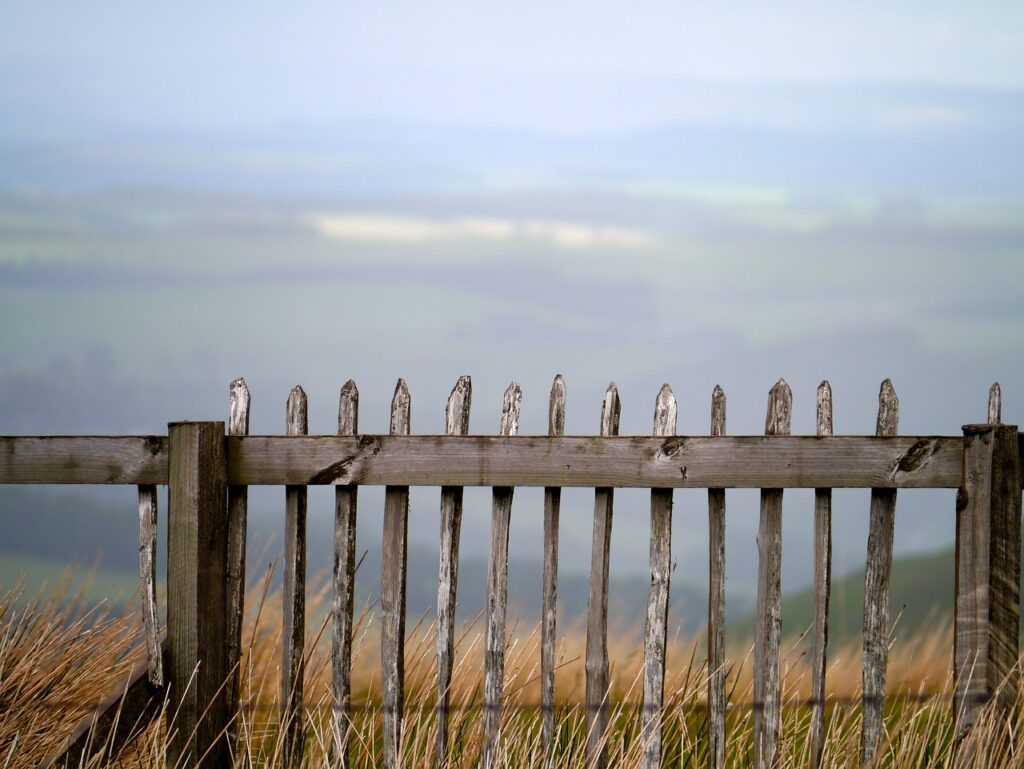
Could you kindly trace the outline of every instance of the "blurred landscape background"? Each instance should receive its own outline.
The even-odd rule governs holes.
[[[989,384],[1002,383],[1004,422],[1024,422],[1024,9],[1008,2],[969,8],[910,1],[895,8],[794,2],[717,8],[660,2],[482,7],[456,2],[345,7],[315,2],[300,15],[267,4],[4,4],[0,60],[0,434],[165,433],[168,420],[227,418],[228,382],[244,375],[253,394],[252,433],[282,433],[287,392],[298,383],[309,393],[311,433],[334,433],[339,387],[351,376],[361,389],[360,430],[385,433],[395,379],[410,383],[413,432],[442,433],[445,399],[460,374],[473,376],[472,433],[496,433],[503,389],[513,378],[523,384],[522,434],[546,432],[548,390],[556,372],[567,379],[567,433],[597,433],[601,397],[610,379],[621,389],[623,434],[649,434],[658,387],[669,381],[679,399],[679,433],[706,434],[714,384],[727,392],[729,434],[761,433],[768,389],[780,375],[794,388],[793,433],[814,432],[815,388],[826,377],[834,388],[836,433],[872,433],[880,380],[891,376],[901,399],[901,433],[958,434],[962,424],[983,421]],[[52,581],[67,564],[96,567],[95,595],[135,600],[137,537],[134,489],[0,487],[0,583]],[[953,492],[899,492],[893,606],[909,627],[952,601]],[[685,633],[699,629],[706,616],[707,518],[704,492],[676,493],[672,622]],[[612,545],[612,623],[638,623],[647,589],[648,494],[618,491]],[[833,626],[858,634],[869,493],[835,492]],[[728,493],[727,606],[739,628],[752,607],[756,575],[757,491]],[[811,493],[786,492],[783,551],[786,632],[802,632],[811,621],[803,589],[811,582]],[[518,490],[512,515],[510,592],[520,617],[535,618],[540,602],[541,492]],[[563,496],[560,597],[566,617],[585,612],[593,493],[568,489]],[[410,519],[409,610],[430,612],[436,599],[438,491],[414,488]],[[461,611],[471,617],[483,604],[490,493],[467,490],[460,572]],[[249,573],[255,580],[278,555],[283,535],[284,489],[252,490]],[[372,602],[379,584],[382,489],[364,489],[359,504],[360,594]],[[310,577],[329,573],[333,503],[331,489],[310,490]]]

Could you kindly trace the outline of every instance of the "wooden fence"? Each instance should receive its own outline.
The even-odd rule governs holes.
[[[710,436],[676,436],[676,400],[667,384],[657,396],[652,437],[618,437],[620,402],[614,383],[603,398],[599,437],[565,437],[565,383],[559,375],[551,389],[548,436],[517,436],[522,391],[514,382],[505,393],[498,437],[468,436],[471,382],[460,377],[447,403],[445,436],[410,436],[410,392],[400,379],[392,401],[390,435],[362,435],[358,429],[358,391],[351,380],[341,389],[337,435],[308,436],[306,394],[297,386],[287,400],[286,436],[248,436],[250,392],[240,378],[230,385],[230,422],[171,423],[166,437],[0,437],[0,483],[107,483],[138,485],[142,595],[148,657],[45,765],[79,759],[104,740],[113,745],[157,713],[168,684],[178,710],[169,755],[182,765],[226,766],[235,710],[245,576],[247,485],[286,485],[281,721],[289,763],[299,765],[303,749],[302,711],[307,485],[336,485],[333,629],[334,754],[339,767],[347,762],[357,497],[359,485],[385,485],[381,591],[383,752],[387,768],[400,764],[403,706],[407,528],[410,485],[440,486],[441,533],[437,615],[437,764],[441,767],[452,748],[447,728],[448,688],[452,677],[459,538],[465,486],[493,486],[486,622],[482,765],[487,769],[500,764],[509,524],[515,486],[544,486],[544,550],[541,673],[543,740],[549,743],[554,731],[555,642],[560,488],[594,487],[595,499],[585,670],[589,756],[594,767],[605,766],[601,736],[608,719],[607,594],[614,487],[651,489],[651,579],[644,643],[643,715],[644,767],[660,766],[674,488],[707,488],[710,537],[707,664],[709,769],[724,767],[727,745],[724,640],[726,488],[761,488],[755,654],[754,757],[758,769],[774,766],[780,730],[781,520],[784,488],[814,488],[814,601],[811,760],[818,765],[823,745],[831,554],[831,488],[872,488],[864,608],[862,760],[868,763],[882,741],[895,501],[899,488],[957,488],[954,721],[963,745],[982,706],[994,697],[1006,708],[1016,695],[1020,582],[1021,439],[1016,426],[1001,425],[999,385],[990,391],[988,424],[964,426],[960,436],[899,436],[897,395],[888,379],[881,386],[875,436],[833,436],[831,387],[824,381],[818,391],[816,436],[791,436],[792,392],[781,379],[770,391],[764,436],[726,436],[726,396],[717,386],[712,396]],[[155,596],[156,484],[169,485],[166,635],[160,636]]]

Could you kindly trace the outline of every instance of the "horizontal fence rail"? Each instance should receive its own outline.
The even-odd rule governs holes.
[[[227,482],[234,485],[352,485],[673,488],[956,488],[961,484],[963,436],[749,436],[609,437],[577,436],[360,436],[226,436]],[[0,483],[99,484],[167,484],[167,439],[160,436],[92,437],[16,437],[0,437]]]

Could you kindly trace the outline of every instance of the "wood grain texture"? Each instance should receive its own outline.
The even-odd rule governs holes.
[[[605,743],[609,710],[609,669],[607,643],[607,619],[609,560],[613,515],[613,488],[599,487],[595,492],[591,566],[590,570],[585,663],[586,691],[587,764],[595,769],[604,769],[606,764]],[[608,387],[602,403],[600,430],[601,437],[618,435],[621,406],[617,388],[613,381]]]
[[[301,766],[304,746],[304,715],[303,706],[305,618],[307,488],[301,485],[288,485],[286,489],[284,564],[282,595],[283,603],[283,638],[281,680],[281,724],[284,737],[282,752],[286,768]],[[289,395],[286,407],[286,429],[289,436],[307,435],[308,431],[308,407],[306,394],[300,386],[295,386]]]
[[[409,494],[408,486],[389,485],[385,492],[382,550],[382,579],[381,602],[382,638],[381,642],[383,718],[383,754],[385,769],[396,769],[402,765],[401,754],[402,723],[404,704],[404,660]],[[411,400],[408,388],[403,379],[399,379],[392,398],[390,427],[391,435],[409,435],[411,421]]]
[[[546,752],[551,752],[555,723],[555,660],[557,605],[558,545],[561,491],[559,487],[546,487],[544,497],[544,556],[542,594],[541,655],[541,673],[542,741]],[[554,378],[549,399],[549,436],[560,436],[564,434],[566,389],[563,376],[559,374]]]
[[[160,627],[156,591],[157,570],[156,565],[157,535],[157,489],[155,485],[138,486],[139,534],[140,583],[141,612],[147,655],[149,681],[153,686],[160,687],[164,685],[163,664],[160,642]]]
[[[228,707],[232,715],[237,712],[239,692],[242,629],[245,609],[244,604],[246,581],[247,508],[248,492],[247,486],[229,485],[227,490],[228,508],[228,544],[227,589],[229,612],[228,633],[226,641],[230,679],[227,685]],[[227,428],[229,435],[247,435],[249,430],[250,394],[244,379],[238,378],[231,382],[229,389],[229,419]],[[230,729],[230,738],[233,743],[237,738],[237,720],[233,720]]]
[[[332,727],[333,744],[332,763],[338,769],[348,766],[348,755],[351,697],[351,661],[356,559],[357,487],[336,487],[335,498],[332,627],[332,685],[334,700]],[[350,378],[341,389],[339,398],[338,435],[354,435],[358,433],[359,394],[355,382]]]
[[[226,483],[223,422],[190,422],[169,424],[169,448],[170,460],[168,526],[168,640],[166,673],[171,692],[170,711],[177,713],[168,740],[168,761],[176,766],[191,769],[203,755],[204,766],[220,767],[229,765],[229,749],[226,733],[229,717],[224,684],[228,677],[226,646],[228,615],[226,588],[227,534]]]
[[[896,493],[894,489],[876,489],[871,492],[870,518],[867,550],[863,620],[862,708],[861,762],[866,765],[872,761],[884,732],[884,711],[888,649],[890,578],[893,550]],[[876,436],[891,436],[898,433],[899,402],[891,381],[886,378],[880,387]]]
[[[832,547],[831,534],[832,489],[816,489],[815,494],[814,521],[814,589],[815,599],[812,629],[811,671],[812,675],[811,691],[812,707],[809,746],[812,769],[820,767],[824,743],[824,720],[825,708],[829,606],[830,600]],[[819,385],[817,392],[817,409],[816,432],[817,436],[829,436],[833,434],[833,404],[831,387],[827,379]]]
[[[649,558],[651,579],[649,589],[645,627],[643,712],[641,733],[645,748],[642,766],[646,769],[659,769],[662,758],[662,728],[668,609],[670,596],[673,489],[652,489],[650,507],[651,512]],[[656,399],[653,430],[655,436],[664,437],[675,435],[677,427],[677,405],[675,396],[668,384],[664,384]]]
[[[971,738],[969,730],[984,706],[995,696],[997,708],[1010,710],[1015,704],[1020,675],[1018,660],[1020,611],[1020,518],[1021,512],[1020,457],[1016,425],[966,425],[964,429],[964,485],[957,494],[957,517],[954,641],[954,713],[958,741],[958,766],[970,765],[976,751],[984,749],[984,740],[997,738],[985,729],[981,741]]]
[[[445,766],[448,760],[448,715],[450,700],[450,687],[454,661],[459,544],[463,509],[463,488],[446,486],[441,488],[440,521],[440,543],[437,618],[437,709],[436,764],[440,768]],[[447,401],[445,425],[447,435],[467,435],[469,428],[472,388],[470,376],[461,376],[454,386]]]
[[[165,687],[154,686],[150,681],[148,662],[142,661],[133,665],[128,674],[96,708],[76,724],[67,738],[53,751],[37,765],[37,769],[51,769],[87,766],[90,759],[102,751],[106,756],[118,755],[123,747],[140,734],[161,715],[167,691]],[[166,633],[160,637],[161,652],[166,655],[167,650]]]
[[[356,437],[322,436],[298,438],[275,436],[228,437],[229,477],[234,484],[365,484],[369,485],[696,488],[955,488],[960,484],[962,437],[932,436],[881,438],[870,436],[817,436],[651,437],[616,437],[612,438],[527,436],[508,438],[481,436],[420,436],[400,437],[363,435]]]
[[[759,562],[755,643],[754,696],[756,705],[754,712],[754,764],[757,769],[774,769],[778,759],[777,751],[781,719],[780,684],[780,656],[782,623],[781,610],[782,505],[784,492],[780,489],[764,489],[761,493],[760,525],[757,538]],[[781,378],[769,392],[765,431],[766,435],[789,435],[791,425],[792,395],[789,386]]]
[[[708,489],[709,536],[709,581],[707,659],[708,681],[708,769],[724,769],[726,757],[726,669],[724,639],[725,617],[725,520],[726,502],[724,489]],[[726,396],[721,387],[716,385],[712,394],[710,435],[714,437],[724,436],[726,432]]]
[[[998,382],[991,384],[989,393],[988,404],[988,409],[987,424],[1001,424],[1001,388]]]
[[[167,484],[168,480],[168,438],[163,436],[9,436],[0,438],[0,483],[27,484],[45,483],[60,484],[114,484],[137,485]]]
[[[501,701],[504,680],[505,630],[507,607],[507,574],[509,523],[514,490],[508,486],[493,489],[491,533],[488,562],[487,599],[485,610],[486,633],[485,638],[483,732],[484,744],[482,762],[484,769],[494,769],[502,763],[500,736],[502,718]],[[501,436],[517,435],[522,395],[521,387],[513,381],[504,393],[500,430]]]

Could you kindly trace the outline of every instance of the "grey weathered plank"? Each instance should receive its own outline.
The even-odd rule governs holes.
[[[334,702],[332,725],[334,766],[340,769],[348,765],[348,752],[351,698],[351,660],[356,561],[357,486],[339,486],[336,490],[334,530],[333,612],[332,637],[332,683]],[[359,395],[355,382],[350,378],[341,389],[339,398],[338,435],[354,435],[358,433],[358,417]]]
[[[163,436],[0,436],[0,483],[25,484],[45,483],[62,484],[116,484],[139,485],[164,484],[168,483],[168,438]]]
[[[863,620],[862,715],[861,756],[862,765],[872,761],[884,731],[884,710],[888,650],[889,586],[893,549],[896,493],[894,489],[876,489],[871,492],[870,518],[867,550]],[[898,430],[899,402],[891,381],[886,378],[880,387],[876,435],[883,436],[895,435]]]
[[[90,759],[102,751],[105,756],[117,756],[125,745],[136,737],[161,715],[167,691],[163,686],[155,686],[150,682],[148,662],[138,662],[132,666],[128,674],[94,710],[79,721],[62,744],[37,765],[37,769],[51,769],[87,766]],[[166,655],[167,641],[165,632],[160,639],[161,651]]]
[[[642,718],[642,738],[645,744],[645,754],[641,765],[647,769],[657,769],[661,766],[662,752],[662,727],[668,610],[670,594],[673,489],[652,489],[650,502],[651,516],[649,559],[651,578],[649,590],[645,628],[643,713]],[[662,437],[675,435],[677,427],[677,401],[668,384],[664,384],[656,399],[653,434]]]
[[[609,668],[607,645],[607,617],[609,558],[613,516],[613,488],[601,487],[595,489],[595,497],[588,607],[585,665],[586,687],[587,764],[595,769],[603,769],[606,763],[605,747],[605,734],[608,722]],[[604,436],[618,435],[621,406],[617,388],[613,381],[608,387],[602,403],[600,434]]]
[[[708,489],[709,530],[709,582],[707,658],[708,680],[708,769],[724,769],[726,753],[726,726],[725,721],[726,699],[726,676],[724,638],[725,618],[725,520],[726,502],[724,489]],[[712,395],[710,435],[716,437],[724,436],[726,432],[726,397],[721,387],[716,385]]]
[[[781,607],[781,548],[783,491],[779,489],[764,489],[761,493],[761,509],[758,536],[759,563],[755,644],[754,697],[756,705],[754,712],[754,745],[755,765],[756,769],[770,769],[776,765],[781,715],[780,689]],[[788,435],[790,431],[792,406],[792,395],[789,386],[781,378],[772,388],[769,394],[765,431],[766,435]]]
[[[160,688],[163,684],[163,665],[160,641],[159,617],[156,592],[156,561],[157,539],[157,489],[155,485],[143,485],[138,487],[140,583],[141,612],[147,653],[148,675],[151,684]]]
[[[385,495],[382,552],[382,588],[381,592],[382,626],[381,646],[383,715],[383,744],[384,764],[387,769],[395,769],[401,766],[401,738],[404,701],[404,653],[406,597],[407,539],[409,501],[409,486],[388,485]],[[398,379],[391,405],[390,433],[394,435],[406,435],[410,432],[411,416],[411,400],[408,388],[403,379]]]
[[[485,612],[486,633],[485,638],[483,735],[483,769],[494,769],[501,764],[500,743],[501,705],[504,677],[505,627],[507,604],[507,570],[509,525],[514,488],[509,487],[497,487],[493,489],[491,533],[488,562],[487,601]],[[499,433],[505,436],[517,435],[522,395],[520,386],[513,381],[505,391]]]
[[[824,743],[824,717],[825,709],[829,603],[831,582],[831,529],[832,489],[823,488],[815,490],[814,527],[814,582],[815,602],[812,635],[812,654],[811,658],[812,674],[811,692],[812,706],[810,733],[810,753],[812,769],[820,766]],[[817,436],[829,436],[833,434],[833,410],[832,391],[829,383],[826,379],[819,385],[817,393]]]
[[[988,406],[988,411],[987,424],[1001,424],[1001,389],[999,383],[997,382],[991,385],[989,393]]]
[[[448,714],[455,645],[455,619],[457,590],[459,546],[463,505],[463,488],[447,486],[441,489],[440,520],[440,547],[437,615],[437,655],[438,677],[437,685],[436,764],[440,768],[445,766],[448,758]],[[470,376],[461,376],[454,386],[447,401],[445,426],[447,435],[467,435],[469,428],[472,388]]]
[[[1018,662],[1020,610],[1021,497],[1020,470],[1021,459],[1016,425],[964,425],[964,485],[957,493],[954,665],[954,712],[958,741],[958,766],[974,766],[973,755],[987,743],[1006,738],[985,727],[974,740],[969,730],[984,706],[995,696],[998,710],[1011,710],[1017,700],[1020,671]],[[1010,721],[996,718],[995,724],[1009,725]]]
[[[202,755],[206,766],[228,766],[229,750],[226,730],[229,718],[224,684],[228,676],[226,646],[228,615],[226,588],[227,535],[226,478],[223,422],[188,422],[169,424],[168,589],[168,620],[167,679],[173,693],[169,711],[176,714],[168,742],[168,762],[186,769],[195,766]]]
[[[558,545],[561,489],[557,487],[546,487],[544,498],[544,554],[542,598],[541,654],[541,679],[542,741],[546,752],[550,751],[554,734],[555,680],[555,660],[557,604]],[[560,436],[564,434],[566,389],[563,376],[559,374],[555,377],[551,390],[549,402],[549,436]]]
[[[282,754],[285,766],[301,766],[304,745],[304,716],[303,707],[305,616],[307,488],[300,485],[288,485],[286,489],[286,504],[283,583],[283,638],[281,680],[281,720],[283,737]],[[288,396],[286,411],[286,429],[289,436],[308,434],[308,410],[306,393],[297,385]]]
[[[613,438],[526,436],[511,438],[480,436],[449,437],[433,436],[397,437],[364,435],[356,437],[322,436],[299,438],[252,436],[244,438],[228,437],[229,477],[234,484],[333,484],[408,485],[681,488],[957,488],[960,484],[962,436],[934,436],[879,438],[871,436],[786,436],[676,437],[672,438],[632,437]]]
[[[242,628],[243,624],[246,577],[247,506],[248,492],[247,486],[229,485],[227,490],[228,508],[228,544],[227,589],[229,612],[228,632],[226,641],[230,678],[227,684],[228,707],[232,714],[236,713],[239,696]],[[247,435],[249,430],[250,394],[244,379],[238,378],[231,382],[229,390],[229,419],[227,428],[229,435]],[[231,736],[233,742],[237,733],[237,719],[231,723]]]

